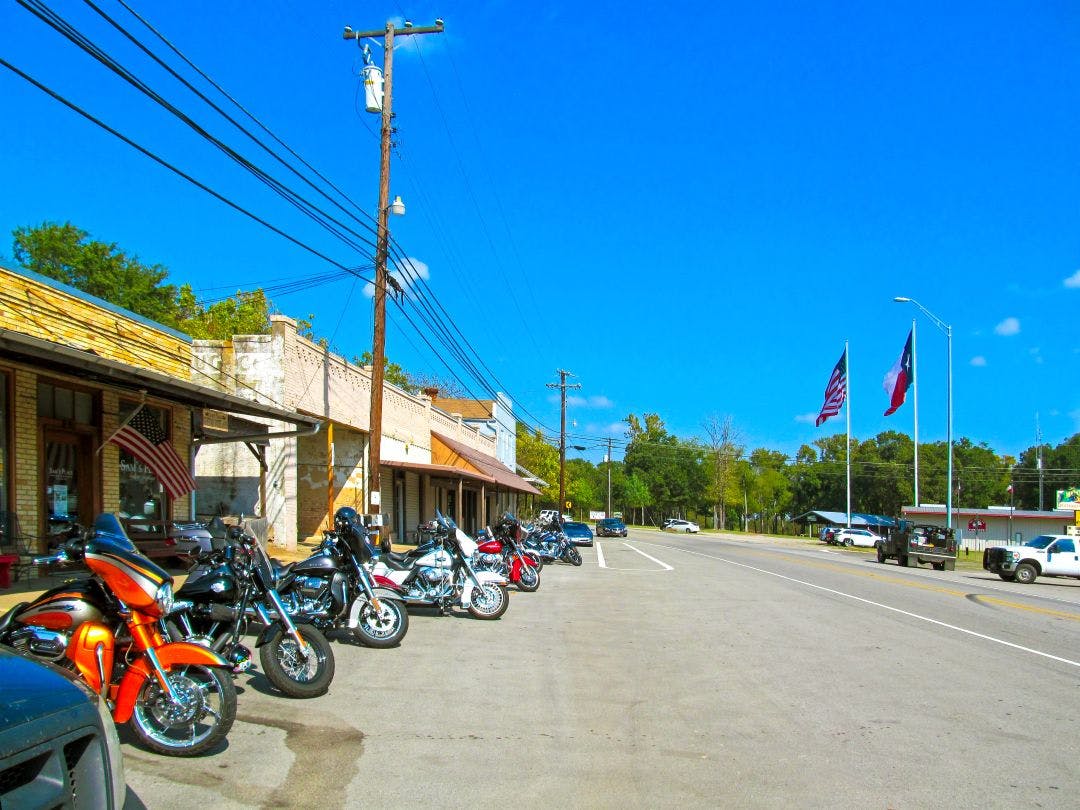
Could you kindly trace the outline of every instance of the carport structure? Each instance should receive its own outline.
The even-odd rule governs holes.
[[[847,513],[838,511],[816,510],[811,510],[793,518],[792,522],[808,524],[810,535],[814,533],[813,526],[819,523],[827,526],[842,527],[847,527]],[[898,524],[895,518],[880,515],[852,512],[851,517],[851,527],[882,530],[896,528]]]

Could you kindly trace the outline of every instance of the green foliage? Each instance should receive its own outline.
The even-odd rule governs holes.
[[[269,332],[270,303],[261,289],[253,292],[238,292],[235,296],[204,307],[197,301],[189,284],[178,287],[164,283],[169,273],[162,265],[144,265],[134,256],[130,256],[113,244],[92,240],[89,234],[68,222],[61,225],[48,222],[36,227],[20,227],[13,232],[13,250],[16,261],[24,268],[64,283],[163,325],[177,329],[197,339],[227,339],[236,334],[264,334]]]
[[[163,284],[169,273],[160,265],[147,266],[120,250],[117,245],[91,240],[89,234],[68,222],[62,225],[47,222],[35,228],[19,227],[13,233],[13,251],[15,259],[22,267],[69,285],[162,324],[175,328],[177,311],[175,286]]]
[[[410,379],[407,372],[398,364],[390,361],[384,356],[384,380],[410,393],[417,393],[419,390]],[[361,356],[353,358],[353,363],[362,366],[372,366],[373,357],[371,351],[364,351]]]
[[[525,424],[518,422],[516,431],[517,447],[517,463],[545,481],[547,485],[541,489],[541,501],[543,506],[552,506],[557,502],[559,493],[559,451],[545,442],[539,430],[532,433]]]

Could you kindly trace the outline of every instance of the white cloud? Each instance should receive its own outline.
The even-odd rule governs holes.
[[[568,406],[580,408],[592,408],[603,409],[613,407],[614,403],[604,395],[595,395],[587,397],[578,395],[568,395],[566,401]],[[560,401],[559,395],[551,395],[548,399],[556,402]]]
[[[987,364],[986,358],[980,355],[972,357],[970,361],[970,365],[977,367],[985,367]]]
[[[810,413],[799,414],[794,417],[794,421],[799,423],[814,424],[816,421],[818,414],[817,412],[808,412]]]
[[[995,334],[1002,336],[1011,336],[1021,333],[1020,320],[1015,317],[1007,317],[994,327]]]
[[[414,287],[418,286],[421,280],[426,281],[431,277],[429,267],[425,262],[413,257],[407,257],[404,261],[396,262],[390,270],[390,274],[407,293],[411,292]],[[372,298],[374,294],[374,284],[369,282],[364,286],[363,294],[368,298]],[[392,285],[388,291],[394,293]]]
[[[1063,280],[1063,285],[1067,288],[1080,288],[1080,268],[1075,273]]]

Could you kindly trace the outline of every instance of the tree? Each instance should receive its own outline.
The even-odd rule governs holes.
[[[625,491],[625,495],[626,503],[632,508],[639,508],[641,512],[640,524],[645,524],[644,512],[644,508],[653,504],[647,483],[639,476],[635,472],[626,478]]]
[[[62,225],[47,222],[35,228],[21,227],[14,231],[13,253],[17,262],[24,268],[69,285],[167,326],[177,327],[177,288],[163,283],[169,272],[160,265],[145,266],[134,256],[129,256],[115,245],[90,239],[89,233],[67,222]]]
[[[270,329],[270,303],[261,289],[250,292],[238,291],[235,296],[204,306],[198,302],[189,284],[178,287],[165,283],[169,271],[161,265],[148,266],[119,249],[116,244],[108,244],[91,239],[89,234],[68,222],[64,224],[46,223],[33,228],[21,227],[14,231],[13,251],[17,262],[24,268],[69,285],[161,324],[181,331],[197,339],[226,340],[237,334],[268,334]]]
[[[559,451],[544,441],[540,431],[531,432],[527,426],[519,422],[516,430],[517,448],[517,463],[546,482],[546,486],[541,489],[541,499],[543,504],[548,505],[556,504],[558,497]]]
[[[714,527],[725,530],[727,505],[736,487],[735,466],[743,452],[741,433],[735,428],[732,416],[712,415],[706,419],[704,426],[707,436],[710,482],[709,495],[713,502]]]

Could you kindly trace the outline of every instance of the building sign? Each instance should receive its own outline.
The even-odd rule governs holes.
[[[1071,488],[1056,491],[1056,509],[1069,509],[1076,510],[1080,509],[1080,488]]]
[[[590,510],[589,515],[589,520],[598,520],[606,518],[606,512],[594,510]]]
[[[986,524],[984,520],[977,518],[969,520],[967,527],[970,531],[986,531]]]
[[[204,408],[202,412],[202,424],[204,429],[227,432],[229,427],[228,422],[228,414],[222,411]]]

